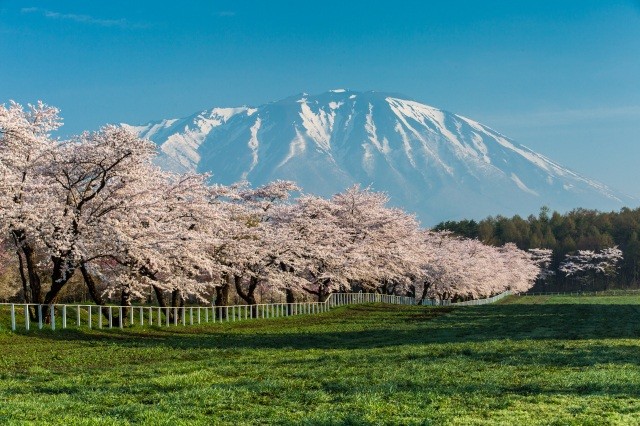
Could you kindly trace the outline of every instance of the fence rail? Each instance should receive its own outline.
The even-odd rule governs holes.
[[[529,292],[520,294],[520,296],[605,296],[628,295],[636,295],[640,294],[640,289],[616,289],[614,290],[590,291],[557,292]]]
[[[326,312],[332,308],[345,305],[368,303],[382,303],[404,305],[416,305],[416,299],[412,297],[369,293],[333,293],[323,302],[276,303],[268,304],[216,306],[167,307],[72,304],[51,304],[53,305],[0,303],[0,307],[8,307],[10,311],[11,327],[12,331],[49,328],[53,330],[72,327],[103,328],[122,328],[135,325],[152,325],[160,327],[182,326],[206,323],[231,322],[260,318],[274,318],[307,314],[316,314]],[[447,300],[437,300],[429,299],[418,301],[420,305],[429,306],[455,305],[460,306],[482,305],[494,302],[512,293],[508,291],[489,298],[453,303]]]
[[[508,290],[500,294],[484,299],[475,299],[467,301],[459,302],[453,304],[459,306],[473,306],[489,304],[494,303],[502,299],[507,296],[512,295],[512,292]]]

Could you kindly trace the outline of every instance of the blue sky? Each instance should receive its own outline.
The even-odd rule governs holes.
[[[73,133],[109,122],[140,123],[155,119],[184,116],[212,106],[258,105],[302,92],[319,93],[334,88],[387,91],[406,94],[414,99],[476,119],[567,166],[636,197],[640,197],[640,0],[472,1],[322,1],[133,1],[0,1],[0,103],[12,99],[25,103],[41,99],[62,109],[66,132]]]

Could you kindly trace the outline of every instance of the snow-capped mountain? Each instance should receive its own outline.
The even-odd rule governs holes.
[[[306,192],[326,196],[339,192],[355,182],[389,194],[392,203],[414,213],[428,226],[443,220],[503,215],[536,213],[543,204],[560,211],[579,207],[605,209],[619,208],[636,201],[599,183],[567,169],[492,129],[468,118],[419,103],[402,96],[377,92],[356,92],[339,89],[318,95],[302,94],[258,107],[214,108],[182,119],[164,120],[140,126],[123,125],[157,144],[160,149],[160,166],[177,171],[212,172],[215,181],[228,184],[245,179],[256,185],[279,179],[295,180]]]

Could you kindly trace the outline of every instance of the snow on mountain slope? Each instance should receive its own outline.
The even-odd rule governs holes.
[[[618,208],[636,201],[568,169],[477,122],[400,96],[376,92],[357,92],[338,89],[315,96],[302,94],[255,108],[217,108],[182,119],[155,122],[142,126],[123,125],[143,137],[154,141],[161,149],[159,165],[177,171],[212,172],[216,181],[229,184],[245,178],[256,186],[278,178],[297,181],[306,192],[327,196],[357,182],[388,193],[393,204],[415,213],[428,226],[442,220],[502,215],[535,213],[543,204],[560,211],[580,207],[605,209]]]
[[[173,170],[195,170],[200,160],[198,148],[210,132],[215,128],[226,123],[235,116],[241,114],[250,116],[257,110],[245,107],[237,108],[215,108],[209,111],[204,111],[183,119],[173,119],[150,123],[142,126],[133,126],[122,123],[122,126],[137,134],[141,137],[155,142],[161,140],[160,150],[161,154],[160,161],[161,165]]]

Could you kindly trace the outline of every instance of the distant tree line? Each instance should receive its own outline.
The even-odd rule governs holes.
[[[617,212],[604,212],[579,208],[564,214],[555,211],[551,213],[549,207],[542,207],[538,215],[531,215],[526,218],[516,215],[510,218],[501,216],[489,217],[480,221],[468,220],[440,222],[433,230],[450,231],[460,236],[477,239],[486,244],[498,246],[511,242],[516,244],[520,249],[547,248],[553,251],[551,263],[549,268],[552,274],[544,280],[539,280],[531,291],[564,291],[638,288],[640,272],[640,209],[623,208]],[[622,250],[624,258],[619,264],[616,275],[604,275],[592,280],[581,280],[560,270],[560,266],[570,256],[580,250],[600,251],[616,246]]]

